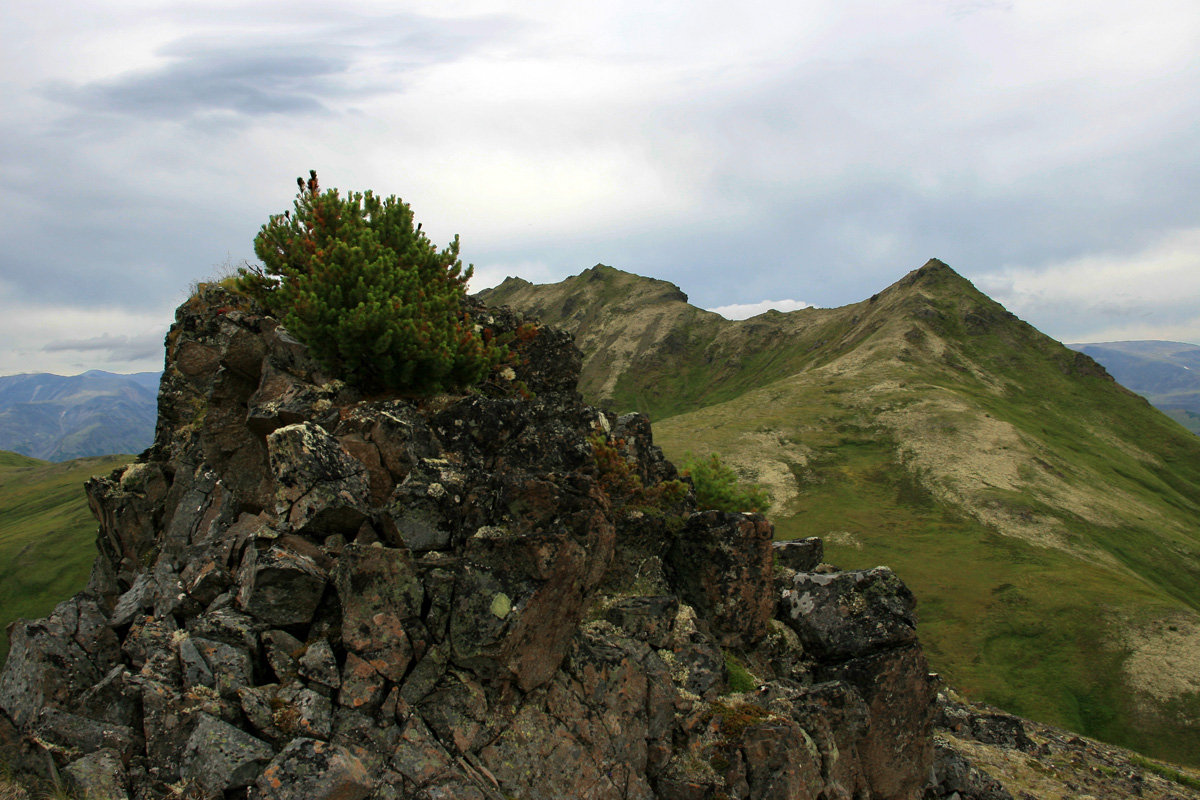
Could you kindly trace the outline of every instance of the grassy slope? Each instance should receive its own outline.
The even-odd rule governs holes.
[[[584,395],[652,414],[657,439],[673,460],[689,451],[718,451],[746,474],[770,484],[778,501],[772,513],[780,537],[824,535],[830,560],[844,567],[893,565],[920,598],[921,634],[934,667],[972,696],[1034,718],[1188,763],[1200,763],[1199,696],[1176,684],[1174,699],[1162,703],[1125,675],[1134,647],[1126,637],[1170,620],[1200,621],[1200,533],[1200,441],[1111,381],[1102,370],[1014,318],[951,271],[935,264],[854,307],[773,314],[734,324],[659,298],[658,325],[621,323],[602,309],[632,308],[644,321],[655,315],[619,293],[647,296],[634,276],[593,271],[551,287],[512,286],[503,299],[523,308],[544,289],[556,293],[537,310],[546,321],[580,325],[580,307],[596,317],[578,336],[585,355]],[[606,362],[626,368],[607,388],[587,371],[607,348]],[[574,316],[555,313],[573,305]]]
[[[4,631],[0,644],[0,663],[8,655],[7,625],[17,618],[40,618],[49,613],[57,603],[78,591],[86,584],[95,555],[96,522],[89,511],[82,484],[93,475],[108,473],[131,460],[131,456],[93,457],[58,463],[49,463],[0,450],[0,630]]]

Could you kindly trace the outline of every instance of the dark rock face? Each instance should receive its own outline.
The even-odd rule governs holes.
[[[0,745],[16,764],[47,772],[51,761],[79,791],[102,797],[421,798],[917,798],[930,775],[933,690],[913,627],[911,595],[889,571],[817,574],[821,545],[815,540],[772,548],[772,526],[761,516],[697,511],[692,497],[654,491],[677,474],[656,448],[644,416],[613,417],[583,404],[574,388],[581,360],[568,335],[524,321],[506,309],[471,308],[476,323],[511,339],[512,359],[467,397],[368,400],[323,373],[285,329],[240,298],[210,286],[182,306],[168,338],[156,441],[141,462],[86,486],[101,529],[90,588],[39,622],[18,621],[0,684]],[[597,441],[619,452],[624,469],[598,458]]]

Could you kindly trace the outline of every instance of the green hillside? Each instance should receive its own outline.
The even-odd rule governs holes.
[[[105,474],[132,460],[132,456],[91,457],[56,463],[51,463],[0,450],[0,632],[0,663],[8,654],[7,626],[17,618],[39,618],[47,615],[57,603],[79,591],[86,584],[95,555],[96,523],[89,510],[83,484],[92,475]]]
[[[1030,717],[1179,761],[1200,764],[1200,511],[1200,440],[1115,382],[1100,366],[1018,320],[941,262],[933,261],[868,300],[838,309],[811,309],[732,322],[691,307],[656,283],[601,266],[548,288],[508,281],[487,298],[539,312],[547,322],[574,325],[585,356],[585,396],[620,410],[641,409],[654,418],[656,439],[673,460],[690,451],[717,451],[745,475],[771,487],[777,537],[823,536],[828,560],[848,569],[888,563],[919,597],[920,633],[934,668],[970,696]],[[605,286],[610,295],[601,307],[590,305]]]

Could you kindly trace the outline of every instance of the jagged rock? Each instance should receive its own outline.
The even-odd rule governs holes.
[[[289,683],[299,678],[299,663],[297,659],[304,644],[285,631],[277,630],[271,630],[262,634],[262,639],[266,652],[267,661],[281,683]]]
[[[672,595],[663,596],[636,596],[617,599],[605,610],[605,618],[633,638],[643,641],[656,649],[667,647],[670,641],[671,623],[677,616],[679,609],[679,599]]]
[[[240,587],[237,597],[238,606],[264,623],[274,626],[285,626],[310,622],[324,593],[328,576],[311,557],[267,540],[247,548],[238,577]]]
[[[366,661],[353,653],[348,653],[341,677],[341,689],[338,696],[338,704],[347,707],[372,711],[382,704],[387,684],[386,680]]]
[[[168,338],[156,442],[139,463],[88,483],[89,501],[102,526],[90,588],[41,621],[14,624],[10,656],[0,679],[0,745],[21,768],[49,775],[55,764],[94,794],[157,800],[185,791],[200,796],[400,800],[532,798],[915,798],[928,780],[931,688],[912,626],[912,597],[888,570],[843,574],[822,565],[816,539],[773,548],[771,524],[758,515],[697,512],[693,497],[661,484],[678,476],[656,446],[644,415],[615,416],[584,405],[574,388],[581,360],[568,335],[525,321],[510,311],[468,304],[473,321],[510,345],[511,358],[467,395],[367,401],[322,371],[288,332],[245,299],[210,286],[181,306]],[[732,695],[727,663],[752,672],[754,691]],[[980,726],[980,736],[1004,734],[1000,723]]]
[[[780,618],[796,631],[806,650],[821,660],[839,660],[917,641],[913,611],[916,602],[907,588],[886,566],[870,570],[827,574],[797,573],[783,591],[780,606]]]
[[[932,758],[930,731],[934,715],[935,684],[930,678],[926,661],[919,645],[912,644],[854,658],[839,664],[818,666],[816,673],[821,680],[842,680],[854,687],[865,702],[867,713],[865,729],[857,747],[861,759],[863,772],[874,792],[885,797],[903,797],[907,788],[919,783]]]
[[[110,749],[100,749],[76,760],[64,768],[62,774],[66,788],[79,797],[83,797],[89,800],[128,800],[128,778],[124,761],[120,753]]]
[[[936,744],[935,749],[935,757],[927,797],[958,798],[965,800],[1013,800],[1013,796],[997,781],[985,772],[972,765],[962,754],[944,744]]]
[[[332,577],[341,602],[342,618],[342,637],[346,647],[362,656],[379,674],[397,682],[402,679],[415,653],[422,651],[426,643],[419,617],[423,599],[423,588],[413,569],[410,553],[402,549],[355,545],[345,546]]]
[[[810,537],[809,538],[783,541],[773,543],[773,552],[777,564],[797,572],[805,573],[814,571],[822,562],[824,557],[823,543],[820,538]]]
[[[312,739],[299,738],[294,740],[276,756],[257,778],[256,784],[264,800],[360,800],[369,794],[374,784],[363,764],[343,747]]]
[[[332,701],[328,697],[310,688],[294,686],[285,686],[274,693],[272,703],[274,725],[287,737],[301,736],[328,741],[332,733],[333,715]]]
[[[213,680],[212,686],[222,697],[229,698],[236,697],[238,688],[253,683],[253,665],[250,655],[247,651],[222,643],[198,637],[190,637],[188,641],[192,643],[208,666]]]
[[[184,778],[196,782],[209,793],[220,794],[230,789],[251,785],[262,771],[264,766],[274,756],[274,752],[268,744],[225,722],[206,714],[201,714],[183,753],[181,773]]]
[[[101,680],[86,691],[80,698],[75,707],[81,715],[103,722],[136,730],[140,730],[142,726],[141,713],[140,690],[128,668],[124,664],[113,667]]]
[[[277,487],[275,513],[296,532],[311,536],[356,532],[366,518],[369,490],[363,465],[352,458],[330,434],[314,423],[304,422],[287,426],[271,433],[267,438],[268,453]]]
[[[702,616],[711,620],[713,630],[722,645],[736,647],[751,647],[767,633],[767,624],[774,610],[773,584],[772,527],[761,515],[706,511],[690,518],[670,554],[675,580],[687,602],[693,605]]]
[[[20,728],[27,728],[35,723],[42,708],[70,708],[87,690],[101,679],[102,674],[59,619],[53,616],[41,621],[18,620],[9,626],[10,652],[0,676],[0,706]]]
[[[989,707],[971,707],[951,700],[943,694],[937,696],[937,711],[936,724],[960,738],[969,739],[1025,752],[1033,752],[1037,747],[1028,736],[1019,718]]]
[[[401,774],[416,787],[423,787],[448,771],[454,763],[450,755],[433,735],[420,717],[413,715],[405,726],[399,742],[391,760],[391,767]]]
[[[117,752],[124,762],[131,757],[136,741],[135,732],[130,728],[92,719],[55,708],[45,708],[40,713],[37,724],[33,729],[33,734],[51,753],[60,765],[64,765],[83,755],[88,755],[103,749]]]
[[[331,690],[341,687],[341,678],[336,659],[329,641],[325,639],[318,639],[306,647],[304,654],[299,658],[299,670],[301,676],[320,686]]]

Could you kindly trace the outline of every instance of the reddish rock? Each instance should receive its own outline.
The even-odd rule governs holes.
[[[767,623],[775,609],[772,545],[773,527],[761,515],[707,511],[691,516],[670,550],[669,571],[684,600],[693,606],[701,616],[709,620],[713,631],[722,645],[730,647],[749,647],[758,643],[767,633]]]
[[[342,637],[346,647],[359,655],[382,675],[395,682],[402,680],[415,651],[424,649],[426,643],[419,619],[422,606],[423,590],[407,551],[393,548],[367,547],[353,544],[345,546],[332,577],[342,606]]]
[[[368,795],[375,785],[362,762],[344,748],[317,740],[300,738],[294,740],[272,760],[257,778],[256,785],[263,800],[360,800]]]

